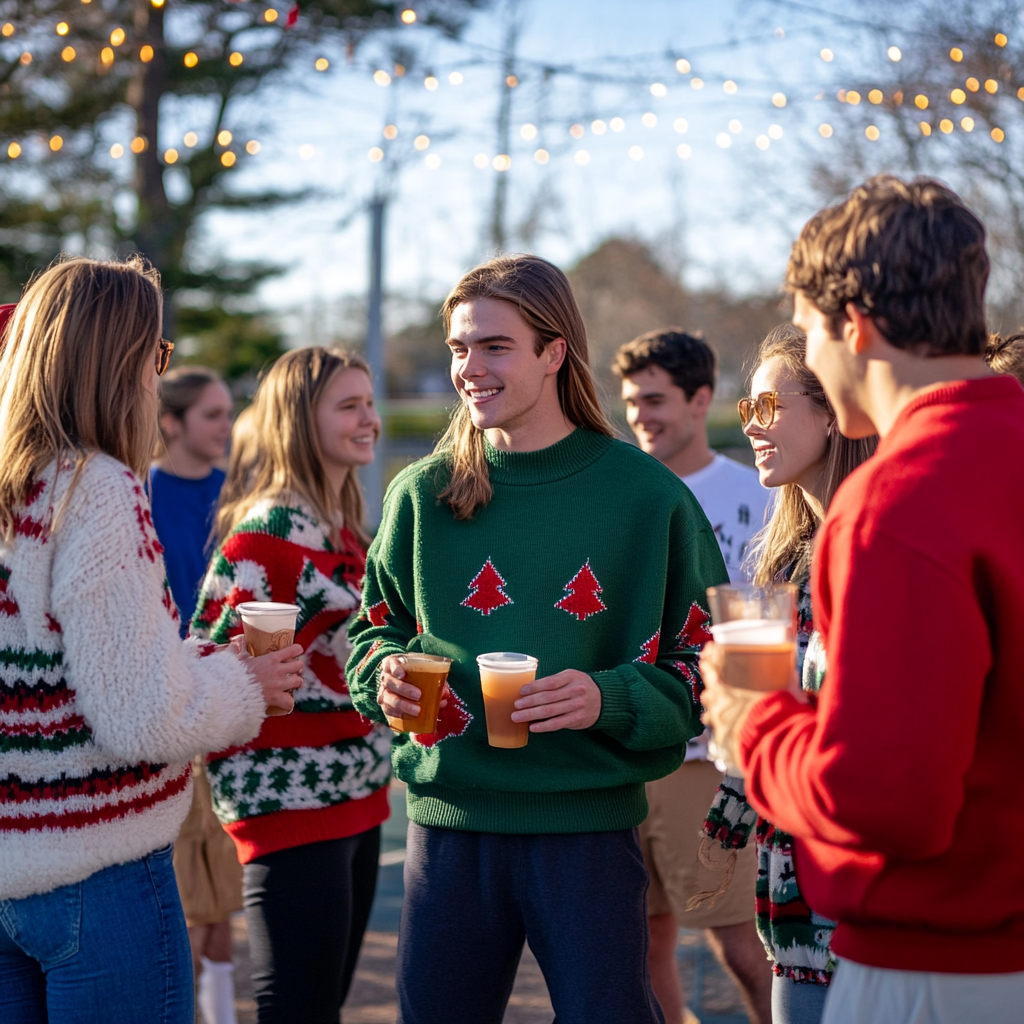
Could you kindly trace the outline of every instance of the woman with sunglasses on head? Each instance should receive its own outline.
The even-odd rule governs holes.
[[[209,765],[215,808],[242,861],[254,993],[259,1024],[337,1024],[367,925],[377,877],[381,824],[388,814],[391,730],[364,719],[353,707],[345,676],[348,619],[359,609],[367,543],[357,468],[372,461],[380,427],[369,370],[360,357],[312,346],[282,355],[261,380],[250,410],[250,443],[233,452],[216,523],[220,542],[204,581],[191,631],[221,643],[241,630],[236,605],[258,599],[299,605],[295,636],[304,647],[303,682],[291,717],[269,717],[253,743],[211,757]]]
[[[56,264],[29,285],[7,330],[0,366],[0,1015],[5,1024],[187,1024],[194,1018],[190,948],[172,867],[172,844],[191,804],[191,758],[197,753],[247,741],[258,731],[268,704],[289,706],[300,648],[252,659],[236,645],[226,650],[181,639],[143,484],[155,440],[158,374],[167,366],[172,346],[159,338],[162,304],[158,275],[138,257],[123,263],[74,258]]]
[[[842,479],[874,452],[877,439],[849,440],[839,433],[833,412],[817,378],[805,367],[806,338],[801,330],[786,323],[771,330],[760,346],[750,387],[751,396],[738,402],[744,433],[752,444],[761,484],[778,489],[768,524],[754,539],[746,562],[757,585],[788,582],[798,585],[797,663],[804,689],[816,692],[825,673],[825,658],[813,629],[809,575],[813,538]],[[743,779],[728,777],[721,787],[705,825],[706,838],[732,850],[745,845],[755,821],[758,862],[756,917],[758,931],[773,964],[772,1024],[818,1024],[834,964],[829,947],[833,924],[809,909],[799,891],[793,858],[791,837],[763,819],[743,799]],[[702,662],[702,671],[715,671],[714,666]]]

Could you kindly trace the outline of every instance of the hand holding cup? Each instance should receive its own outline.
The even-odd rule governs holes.
[[[246,666],[261,687],[268,709],[268,714],[289,714],[294,708],[293,691],[302,686],[302,660],[303,648],[297,644],[292,644],[282,649],[254,657],[250,654],[244,637],[239,636],[233,639],[230,646],[235,654]]]
[[[425,696],[418,686],[407,680],[407,658],[424,658],[416,655],[388,655],[381,664],[377,695],[377,700],[393,728],[403,731],[434,731],[430,729],[409,728],[410,723],[420,719],[421,713],[425,710],[421,702]],[[448,693],[447,672],[445,668],[445,680],[441,689],[437,711],[446,706]],[[435,659],[447,662],[449,659]],[[434,716],[436,729],[436,711]]]

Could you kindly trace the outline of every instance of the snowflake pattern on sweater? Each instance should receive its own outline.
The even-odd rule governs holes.
[[[286,824],[279,812],[320,810],[368,799],[388,784],[391,729],[368,722],[353,709],[343,669],[351,649],[347,636],[348,619],[360,607],[360,584],[365,568],[365,555],[352,532],[343,529],[341,545],[334,546],[329,531],[305,503],[294,499],[259,502],[231,532],[214,556],[202,586],[190,632],[220,644],[242,631],[236,605],[248,600],[272,600],[299,605],[295,641],[304,647],[302,686],[295,694],[295,710],[291,716],[267,719],[259,736],[243,748],[224,751],[208,759],[215,811],[237,841],[246,836],[247,857],[289,846]],[[347,834],[343,813],[324,826],[323,840]]]

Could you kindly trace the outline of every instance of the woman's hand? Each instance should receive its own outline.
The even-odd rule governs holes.
[[[229,646],[235,655],[242,661],[261,687],[267,707],[280,708],[290,713],[294,707],[293,691],[302,685],[302,661],[303,648],[295,643],[281,650],[254,657],[250,655],[243,636],[232,638]]]

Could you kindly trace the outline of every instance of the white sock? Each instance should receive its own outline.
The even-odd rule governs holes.
[[[198,987],[198,1004],[205,1024],[237,1024],[234,1005],[233,973],[235,968],[232,962],[218,962],[201,957],[202,970],[199,976]]]

